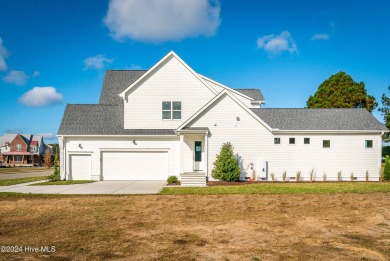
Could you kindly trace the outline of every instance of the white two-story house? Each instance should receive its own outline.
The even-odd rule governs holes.
[[[197,73],[172,51],[152,67],[148,70],[111,70],[106,72],[100,98],[99,104],[68,104],[66,108],[58,134],[61,162],[61,175],[62,179],[105,180],[165,180],[172,175],[179,176],[184,184],[191,185],[191,181],[205,183],[206,178],[212,179],[213,163],[223,143],[231,142],[241,169],[241,180],[255,175],[256,179],[271,180],[271,176],[280,181],[283,173],[291,180],[296,176],[296,172],[301,171],[301,179],[309,180],[310,171],[316,173],[316,180],[322,180],[324,175],[330,180],[336,180],[340,170],[344,180],[349,180],[351,174],[359,180],[364,180],[368,171],[370,180],[378,180],[381,163],[381,135],[388,130],[365,109],[267,109],[262,107],[265,101],[259,89],[233,89]]]

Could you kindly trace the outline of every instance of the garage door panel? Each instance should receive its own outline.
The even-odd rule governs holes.
[[[103,159],[102,164],[103,180],[166,180],[168,176],[168,152],[148,151],[142,152],[138,151],[136,152],[105,152],[101,155]]]
[[[71,160],[71,174],[72,180],[91,180],[91,156],[89,155],[71,155],[70,162]]]

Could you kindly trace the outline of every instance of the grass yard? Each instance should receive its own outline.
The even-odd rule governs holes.
[[[14,185],[31,182],[36,181],[44,180],[47,178],[43,176],[39,177],[33,177],[19,178],[3,180],[0,180],[0,186],[7,186]]]
[[[258,183],[248,183],[247,184],[235,186],[220,186],[198,187],[165,187],[161,192],[161,194],[275,194],[286,193],[290,194],[311,193],[360,193],[383,192],[390,192],[390,182],[331,182],[325,183],[319,182],[311,183],[307,182],[303,183],[298,182],[274,183],[270,182]]]
[[[88,180],[61,180],[59,181],[48,181],[40,183],[36,183],[29,185],[32,186],[49,185],[66,185],[81,184],[92,183],[96,181]]]
[[[0,210],[2,222],[0,224],[1,245],[15,246],[48,247],[54,246],[56,251],[52,253],[0,253],[3,260],[106,260],[110,259],[133,260],[390,260],[390,193],[370,193],[364,194],[352,193],[276,194],[183,195],[123,196],[39,196],[0,193]]]
[[[22,173],[41,172],[46,172],[52,170],[53,170],[53,168],[41,167],[12,167],[8,168],[0,168],[0,175],[3,174],[11,174]]]

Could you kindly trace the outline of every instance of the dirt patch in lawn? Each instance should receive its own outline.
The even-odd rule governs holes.
[[[43,260],[47,259],[62,260],[105,260],[109,259],[122,260],[390,260],[390,193],[346,194],[252,195],[189,195],[123,196],[119,197],[109,196],[21,197],[0,198],[0,245],[41,247],[42,246],[55,246],[55,253],[1,253],[1,258],[8,260]]]

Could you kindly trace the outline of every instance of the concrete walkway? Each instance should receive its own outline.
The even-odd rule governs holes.
[[[0,186],[0,192],[15,192],[22,193],[45,194],[158,194],[167,183],[164,181],[98,181],[93,183],[69,185],[44,185],[28,186],[31,184],[38,183],[42,181],[34,182],[8,186]]]

